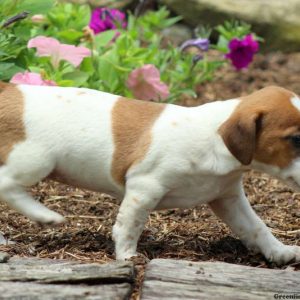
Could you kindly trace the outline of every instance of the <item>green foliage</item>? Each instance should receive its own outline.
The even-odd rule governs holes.
[[[33,0],[1,0],[0,5],[0,20],[2,20],[24,11],[28,11],[31,15],[36,14],[44,14],[52,8],[55,2],[54,0],[39,0],[41,1]]]
[[[214,48],[224,53],[228,52],[228,42],[234,38],[238,38],[240,39],[242,38],[248,34],[252,33],[254,35],[255,39],[255,40],[262,41],[264,40],[260,38],[251,32],[251,25],[248,24],[244,22],[241,22],[236,20],[233,20],[229,21],[225,21],[224,24],[216,26],[216,30],[219,34],[219,38],[217,43]]]
[[[83,36],[82,29],[88,24],[90,15],[90,10],[89,6],[85,5],[73,5],[69,3],[61,3],[56,5],[53,9],[48,12],[47,17],[48,22],[47,24],[47,28],[44,33],[45,35],[55,37],[60,40],[60,42],[72,44],[78,44]]]
[[[170,97],[166,100],[173,103],[184,94],[191,96],[196,96],[194,89],[197,84],[213,79],[213,74],[225,61],[221,55],[218,59],[207,59],[207,55],[203,54],[203,59],[195,63],[194,55],[186,53],[166,42],[161,34],[162,30],[169,27],[179,21],[182,17],[170,17],[169,11],[164,7],[156,11],[151,11],[144,15],[137,18],[129,13],[127,20],[127,28],[106,31],[87,39],[82,29],[88,25],[91,12],[89,6],[66,3],[57,3],[53,0],[0,0],[0,26],[11,17],[24,11],[29,11],[30,15],[27,19],[16,22],[0,29],[0,80],[9,80],[15,73],[27,70],[43,74],[44,79],[50,79],[62,86],[71,86],[86,87],[131,97],[133,93],[126,87],[126,81],[129,75],[133,70],[146,64],[153,64],[159,69],[162,81],[168,85],[170,90]],[[62,43],[86,46],[92,50],[92,56],[84,59],[80,66],[76,68],[65,61],[61,61],[57,68],[53,68],[49,57],[36,57],[36,49],[28,49],[27,44],[30,39],[39,35],[56,38]],[[249,25],[225,21],[225,25],[216,27],[221,36],[215,48],[226,53],[228,41],[233,37],[241,37],[250,31]],[[45,15],[44,23],[35,23],[29,18],[36,13]],[[210,30],[206,28],[197,32],[208,37]]]
[[[168,84],[170,91],[170,96],[167,102],[175,102],[184,94],[191,96],[196,96],[194,89],[196,84],[212,79],[212,73],[224,63],[221,57],[219,61],[208,62],[207,60],[194,64],[192,54],[183,53],[180,49],[168,44],[163,48],[161,47],[162,39],[161,31],[179,21],[182,17],[169,18],[169,11],[164,7],[155,12],[150,12],[138,18],[131,15],[128,18],[128,25],[126,30],[106,31],[97,35],[94,41],[94,47],[97,53],[93,58],[98,71],[97,81],[98,89],[131,97],[131,93],[124,84],[130,72],[134,69],[142,66],[146,64],[154,64],[160,71],[162,81]],[[95,78],[91,77],[84,86],[92,86]],[[117,31],[122,34],[113,42],[110,42],[115,35]]]

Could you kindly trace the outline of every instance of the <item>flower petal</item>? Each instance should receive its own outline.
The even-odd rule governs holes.
[[[61,44],[59,50],[59,58],[62,59],[66,60],[72,64],[76,67],[82,62],[83,58],[84,58],[91,55],[91,51],[88,48],[80,46],[77,47],[72,45]]]
[[[30,48],[34,47],[37,48],[37,56],[50,56],[52,64],[56,67],[58,66],[60,60],[64,59],[68,61],[76,67],[80,64],[84,57],[90,56],[91,52],[88,48],[79,46],[77,47],[72,45],[62,44],[56,39],[49,37],[39,36],[29,40],[27,47]]]
[[[17,73],[11,78],[10,82],[15,84],[19,84],[38,85],[43,85],[54,86],[58,85],[53,81],[49,80],[43,80],[40,74],[39,73],[35,73],[26,71],[23,73]]]
[[[145,100],[162,100],[166,99],[169,95],[169,89],[167,85],[160,80],[160,75],[159,71],[155,66],[150,64],[146,64],[140,68],[135,69],[130,73],[128,78],[127,83],[128,88],[132,91],[134,96],[138,99]]]
[[[42,36],[37,36],[37,37],[30,39],[27,45],[28,48],[33,48],[33,47],[37,49],[37,56],[52,56],[58,52],[59,50],[60,45],[59,41],[54,38]]]
[[[103,8],[97,8],[93,10],[89,24],[89,27],[93,30],[95,34],[97,34],[104,31],[112,29],[116,29],[118,27],[126,28],[127,24],[125,20],[126,16],[124,13],[117,9]]]
[[[189,47],[195,47],[199,48],[199,49],[204,51],[208,51],[210,45],[210,41],[206,38],[198,38],[196,39],[191,39],[186,41],[180,46],[180,50],[183,50]]]
[[[243,39],[239,39],[235,38],[230,41],[228,45],[230,52],[225,55],[226,58],[230,59],[233,65],[234,65],[237,70],[244,68],[245,68],[252,62],[254,55],[258,50],[259,46],[258,42],[254,40],[252,35],[248,33]]]

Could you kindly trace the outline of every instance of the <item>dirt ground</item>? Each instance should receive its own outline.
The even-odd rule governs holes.
[[[56,259],[73,259],[88,262],[96,262],[105,263],[114,259],[113,244],[111,237],[111,231],[118,208],[118,201],[106,195],[77,189],[49,181],[34,186],[31,190],[37,200],[41,201],[47,206],[65,216],[68,222],[61,226],[55,228],[41,227],[10,209],[5,204],[0,204],[0,232],[15,244],[0,245],[0,251],[8,251],[11,255],[44,257]],[[261,256],[250,253],[222,222],[217,219],[206,205],[195,209],[169,210],[152,213],[138,245],[138,251],[150,259],[157,258],[169,258],[199,261],[220,261],[266,268],[276,268]],[[213,100],[231,98],[249,93],[259,88],[272,84],[280,85],[300,94],[299,74],[300,70],[300,53],[286,55],[277,53],[258,55],[254,63],[247,71],[237,72],[228,66],[219,72],[215,81],[198,87],[199,99],[187,99],[183,101],[183,105],[196,105]],[[300,194],[293,193],[292,189],[265,175],[252,172],[245,175],[244,181],[247,195],[253,207],[280,240],[291,245],[300,245]],[[144,267],[144,263],[136,263],[137,279],[134,296],[136,300]],[[290,264],[290,268],[299,269],[300,265]]]

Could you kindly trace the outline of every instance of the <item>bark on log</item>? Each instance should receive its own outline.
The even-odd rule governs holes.
[[[118,300],[129,299],[131,288],[129,283],[101,285],[78,285],[56,284],[41,284],[33,282],[0,282],[0,299],[21,300],[41,300],[39,299],[48,300],[64,300],[66,299],[71,300],[75,299],[79,300],[110,300],[114,299]]]
[[[133,281],[133,266],[131,262],[114,262],[106,264],[85,264],[74,261],[44,259],[32,258],[12,258],[6,263],[0,265],[0,281],[37,281],[45,283],[85,283],[89,284],[102,283],[108,283],[131,282]]]
[[[133,262],[114,262],[106,264],[89,264],[72,261],[31,258],[12,258],[6,263],[0,264],[0,299],[7,299],[76,299],[128,299],[131,292],[131,284],[134,279]]]
[[[194,262],[171,260],[157,259],[151,261],[146,269],[145,277],[142,289],[141,300],[158,299],[233,299],[274,299],[274,294],[279,293],[300,293],[300,272],[292,271],[266,269],[250,267],[219,262]]]
[[[6,263],[8,261],[10,257],[8,253],[4,252],[0,252],[0,263]]]

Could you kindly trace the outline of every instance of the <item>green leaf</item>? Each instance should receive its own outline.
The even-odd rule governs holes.
[[[18,66],[13,63],[9,63],[3,62],[4,63],[0,63],[0,79],[3,80],[8,80],[12,78],[16,73],[25,71],[24,69]]]
[[[55,1],[53,0],[24,0],[20,2],[19,2],[17,6],[17,10],[20,11],[27,11],[31,13],[32,14],[46,14],[53,6]]]
[[[105,31],[96,35],[95,38],[95,42],[96,48],[107,46],[110,41],[114,38],[117,32],[117,30],[108,30],[106,31]]]
[[[79,39],[83,37],[83,33],[79,31],[77,31],[73,29],[67,29],[62,31],[61,31],[57,33],[57,37],[58,37],[60,41],[72,44],[76,44],[79,40]]]
[[[218,50],[224,53],[227,53],[228,51],[228,41],[225,37],[221,35],[222,36],[219,36],[218,42],[216,46],[214,47]]]
[[[80,70],[87,73],[91,74],[94,73],[95,69],[94,68],[92,57],[85,57],[80,65]]]
[[[180,90],[181,93],[186,95],[188,96],[192,96],[190,97],[196,98],[197,96],[196,92],[194,90],[190,89],[184,89]]]
[[[29,66],[28,68],[31,72],[40,73],[44,70],[42,67],[36,66]]]
[[[84,84],[88,79],[89,78],[89,74],[88,73],[77,70],[72,72],[66,73],[63,75],[63,79],[64,81],[67,80],[72,81],[74,85],[79,87],[80,86]]]
[[[59,86],[68,87],[73,87],[75,86],[73,81],[71,80],[61,80],[57,82]]]
[[[184,18],[182,16],[178,16],[176,17],[170,18],[163,21],[161,25],[164,27],[169,27],[177,23]]]

